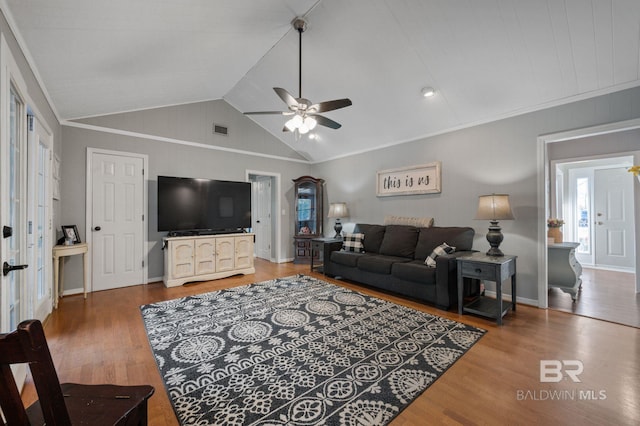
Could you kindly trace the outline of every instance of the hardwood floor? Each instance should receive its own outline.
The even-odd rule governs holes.
[[[640,294],[635,294],[635,275],[631,273],[619,272],[588,268],[583,268],[582,279],[582,289],[578,294],[578,299],[574,303],[569,294],[565,293],[558,289],[550,289],[548,303],[550,308],[585,316],[627,325],[640,328]]]
[[[405,299],[313,273],[318,278],[397,303],[486,329],[488,333],[391,423],[395,426],[432,424],[467,425],[526,424],[635,425],[640,423],[640,335],[637,329],[557,311],[518,305],[516,313],[507,313],[502,327],[482,318],[444,311]],[[160,426],[178,424],[151,353],[139,309],[140,305],[300,273],[309,273],[308,265],[278,264],[256,260],[256,274],[187,285],[168,289],[158,283],[90,294],[85,302],[81,295],[63,298],[58,308],[45,323],[45,330],[60,379],[64,382],[134,384],[148,383],[155,386],[156,392],[149,402],[149,425]],[[579,360],[585,365],[578,384],[566,377],[558,383],[540,383],[540,360]],[[22,395],[26,403],[36,398],[33,386],[29,381]]]

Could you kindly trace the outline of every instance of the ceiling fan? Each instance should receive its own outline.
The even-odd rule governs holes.
[[[295,98],[287,90],[277,87],[273,88],[277,95],[287,104],[289,111],[267,111],[245,112],[244,115],[274,115],[293,116],[285,124],[283,128],[283,132],[294,132],[296,136],[305,134],[314,129],[317,124],[334,129],[339,129],[342,124],[319,114],[326,112],[350,106],[352,104],[351,100],[347,98],[339,99],[312,104],[310,100],[302,97],[302,33],[305,31],[307,23],[304,19],[299,17],[293,20],[292,24],[299,34],[299,97]]]

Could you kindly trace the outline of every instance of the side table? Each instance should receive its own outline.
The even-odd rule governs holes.
[[[87,255],[88,251],[88,243],[78,243],[80,244],[68,245],[57,245],[53,247],[54,280],[54,308],[57,308],[60,292],[59,288],[62,283],[63,286],[63,257],[81,254],[83,255],[83,284],[84,298],[86,299],[87,294],[88,268],[88,259]]]
[[[580,243],[574,242],[564,242],[562,243],[548,244],[548,288],[558,288],[564,292],[570,294],[573,302],[577,300],[577,295],[582,286],[582,282],[581,278],[582,268],[575,255],[575,251],[580,245]]]
[[[477,252],[470,255],[457,258],[458,296],[458,311],[460,315],[466,312],[472,313],[489,318],[496,319],[498,325],[502,325],[502,318],[510,308],[514,311],[516,310],[516,256],[508,255],[497,257]],[[463,278],[471,278],[496,282],[496,299],[490,298],[481,295],[468,304],[464,305],[463,296]],[[511,303],[502,299],[502,282],[509,277],[511,278]]]
[[[313,238],[311,241],[311,264],[310,270],[314,272],[314,268],[318,268],[318,272],[324,272],[323,266],[325,257],[326,259],[330,254],[330,248],[332,244],[342,243],[342,238]],[[317,259],[319,263],[314,265],[314,259]]]

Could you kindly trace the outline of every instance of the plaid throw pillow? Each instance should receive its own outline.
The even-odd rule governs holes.
[[[434,268],[436,267],[436,261],[437,257],[441,255],[453,253],[455,251],[455,247],[452,247],[445,243],[444,243],[439,246],[435,248],[431,254],[427,257],[424,263],[428,266]]]
[[[343,244],[342,249],[343,251],[358,252],[364,252],[364,248],[363,241],[366,234],[360,233],[347,233],[343,238]]]

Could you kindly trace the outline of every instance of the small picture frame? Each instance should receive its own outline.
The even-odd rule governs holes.
[[[65,239],[69,239],[74,243],[72,244],[77,244],[81,243],[81,241],[78,230],[76,225],[64,225],[63,224],[62,229]]]

